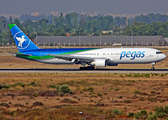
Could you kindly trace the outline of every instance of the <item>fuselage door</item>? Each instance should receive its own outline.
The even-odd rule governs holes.
[[[44,52],[41,52],[40,54],[40,58],[44,58]]]
[[[149,51],[146,51],[146,58],[149,58]]]

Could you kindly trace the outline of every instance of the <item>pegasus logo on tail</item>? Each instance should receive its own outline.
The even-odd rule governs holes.
[[[23,42],[24,42],[28,39],[25,39],[25,36],[21,36],[23,37],[16,37],[16,38],[19,42],[18,46],[22,47]]]

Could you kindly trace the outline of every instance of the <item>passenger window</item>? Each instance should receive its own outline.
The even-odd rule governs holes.
[[[115,55],[120,55],[120,53],[115,53]]]

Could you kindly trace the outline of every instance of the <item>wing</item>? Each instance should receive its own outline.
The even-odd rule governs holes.
[[[96,59],[104,59],[109,60],[109,58],[105,58],[95,57],[88,57],[78,56],[64,55],[53,54],[49,54],[50,56],[54,56],[59,59],[67,60],[71,61],[75,59],[75,60],[80,61],[87,63],[89,63],[95,60]]]

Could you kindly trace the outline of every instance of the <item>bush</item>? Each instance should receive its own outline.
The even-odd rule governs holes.
[[[132,112],[128,112],[130,113],[126,116],[131,117],[135,116],[134,115],[134,113]]]
[[[0,106],[5,106],[3,107],[9,108],[10,107],[8,103],[0,103]]]
[[[37,97],[38,95],[39,94],[33,93],[32,92],[32,96]]]
[[[24,105],[18,104],[13,105],[16,107],[26,107]]]
[[[148,97],[147,100],[151,102],[157,102],[157,97]]]
[[[144,97],[140,97],[139,100],[141,101],[145,101],[145,98]]]
[[[67,86],[69,85],[62,85],[60,88],[60,92],[66,93],[70,93],[71,91],[69,87]]]
[[[33,83],[32,81],[29,85],[28,83],[28,86],[38,87],[36,86],[40,86],[42,85],[38,84],[33,81]]]
[[[87,91],[89,89],[85,88],[84,87],[83,91]]]
[[[10,86],[6,86],[6,84],[2,85],[0,83],[0,89],[5,88],[6,89],[10,88]]]
[[[56,100],[60,100],[60,98],[56,98]]]
[[[137,119],[146,119],[147,117],[147,111],[145,110],[140,111],[142,112],[138,112],[133,116]]]
[[[147,111],[146,110],[142,110],[140,113],[143,115],[147,115]]]
[[[25,87],[25,84],[23,84],[19,82],[17,83],[13,84],[15,85],[10,85],[15,87],[18,86]]]
[[[124,103],[131,103],[131,100],[124,100]]]
[[[112,112],[114,115],[122,115],[123,112],[117,108],[115,109],[113,109]]]
[[[119,99],[122,99],[124,97],[122,96],[118,96]]]
[[[94,88],[93,87],[89,87],[88,90],[88,91],[93,92]]]
[[[62,103],[77,103],[77,102],[68,98],[64,98],[61,102]]]
[[[37,106],[41,106],[45,105],[41,102],[37,101],[33,103],[32,107]]]
[[[165,110],[162,106],[160,107],[156,107],[156,109],[155,110],[158,117],[162,117],[166,116],[166,113],[164,112],[167,112],[167,106],[165,106]]]
[[[135,94],[142,94],[139,90],[135,90],[134,93]]]
[[[59,85],[51,85],[48,87],[57,89],[58,92],[60,87]]]
[[[101,93],[97,93],[98,96],[102,97],[102,94]]]
[[[116,88],[113,90],[118,91],[119,91],[119,88]]]
[[[153,114],[149,114],[147,118],[147,120],[157,120],[157,114],[155,113],[151,113]]]
[[[155,110],[157,114],[163,112],[164,112],[164,108],[162,106],[160,107],[156,107]]]
[[[168,106],[165,106],[164,111],[167,115],[168,113]]]

